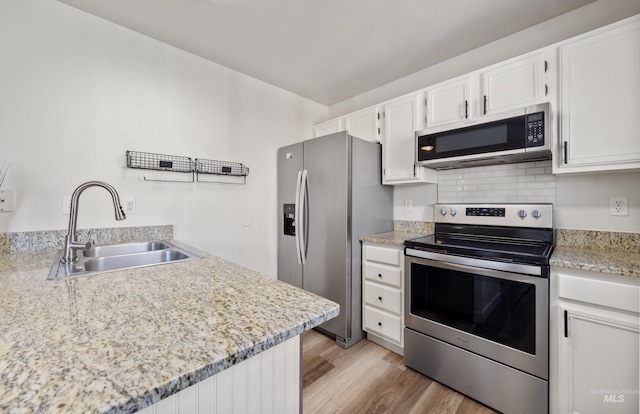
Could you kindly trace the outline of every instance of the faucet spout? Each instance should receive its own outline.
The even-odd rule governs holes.
[[[73,193],[71,199],[70,215],[69,219],[68,234],[65,236],[64,251],[61,261],[64,264],[70,264],[77,261],[76,250],[87,247],[87,243],[83,244],[78,242],[76,233],[77,227],[77,220],[79,200],[80,195],[88,188],[93,187],[101,187],[108,191],[112,197],[116,220],[124,220],[126,216],[120,202],[118,194],[114,187],[107,183],[98,181],[89,181],[78,186]]]

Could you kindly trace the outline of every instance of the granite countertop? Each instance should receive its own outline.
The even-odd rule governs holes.
[[[396,231],[387,232],[378,234],[361,236],[358,240],[369,242],[399,246],[404,246],[405,240],[411,239],[428,235],[428,234],[416,232]]]
[[[30,253],[0,253],[0,412],[131,413],[143,408],[338,315],[339,307],[335,303],[238,265],[210,255],[197,260],[53,281],[46,279],[56,251]]]
[[[560,245],[556,247],[550,260],[550,265],[553,266],[578,269],[626,276],[640,278],[640,253],[625,251],[619,251],[614,249],[577,247]]]
[[[580,231],[559,229],[558,234],[558,242],[550,259],[550,265],[554,266],[586,270],[632,277],[640,278],[640,252],[634,251],[640,242],[640,235],[636,233],[620,233],[589,231]],[[368,242],[399,246],[404,246],[405,240],[424,236],[431,233],[424,232],[397,230],[378,234],[362,236],[358,240]]]

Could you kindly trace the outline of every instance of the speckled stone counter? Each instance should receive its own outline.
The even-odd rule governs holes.
[[[411,239],[428,235],[433,234],[434,228],[434,224],[430,222],[408,221],[394,221],[394,231],[377,234],[361,236],[358,240],[362,241],[399,246],[404,246],[405,240]]]
[[[404,241],[410,239],[419,237],[427,235],[424,233],[415,233],[400,231],[392,231],[378,234],[362,236],[358,239],[362,241],[398,246],[404,246]]]
[[[100,274],[57,281],[46,280],[55,251],[0,253],[0,412],[19,413],[45,412],[62,413],[130,413],[136,411],[337,316],[339,309],[337,304],[240,266],[210,255],[198,260]]]
[[[612,274],[640,278],[640,253],[620,251],[616,251],[611,249],[597,249],[581,248],[566,246],[557,246],[552,255],[550,262],[551,266],[565,267]]]
[[[640,233],[629,233],[562,229],[558,229],[556,233],[556,247],[550,260],[550,265],[619,275],[640,278]]]

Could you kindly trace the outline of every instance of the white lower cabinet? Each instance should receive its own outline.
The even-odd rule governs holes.
[[[364,242],[363,247],[363,328],[367,333],[368,339],[403,356],[403,333],[404,323],[403,308],[404,298],[403,287],[404,283],[403,278],[403,247],[395,246]]]
[[[160,414],[219,413],[240,414],[285,413],[297,414],[302,412],[301,397],[301,340],[300,335],[281,343],[185,389],[139,411],[138,414]]]
[[[640,279],[572,269],[552,268],[552,285],[556,287],[557,296],[552,300],[552,314],[551,345],[550,412],[563,414],[616,413],[639,413],[640,365]]]

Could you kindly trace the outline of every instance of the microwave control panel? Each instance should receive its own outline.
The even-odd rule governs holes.
[[[545,142],[544,129],[544,112],[538,112],[527,116],[526,130],[527,141],[526,146],[528,147],[543,146]]]

